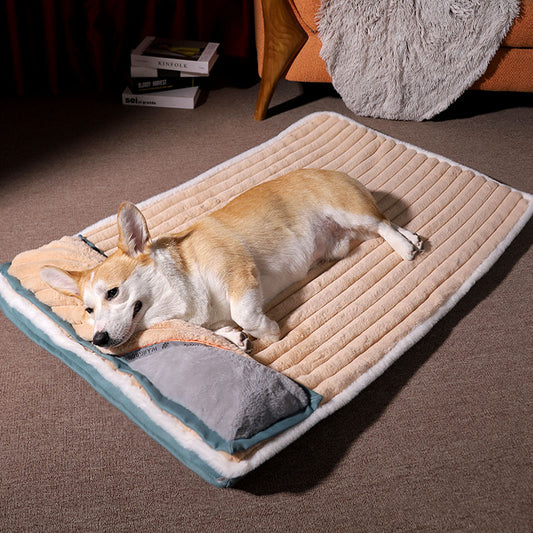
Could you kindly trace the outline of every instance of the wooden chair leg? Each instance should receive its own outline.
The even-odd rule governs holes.
[[[276,86],[280,79],[286,72],[294,59],[308,38],[289,5],[287,0],[262,0],[264,27],[264,49],[262,74],[254,117],[257,120],[262,120],[266,117],[269,104]]]

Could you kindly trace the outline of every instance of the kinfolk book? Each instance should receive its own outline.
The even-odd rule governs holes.
[[[125,89],[122,95],[122,100],[123,104],[150,107],[165,107],[170,108],[193,109],[196,105],[200,92],[200,88],[196,86],[152,93],[138,94],[133,94],[129,87]]]
[[[219,43],[177,40],[150,36],[143,39],[139,46],[132,51],[131,56],[131,66],[139,66],[152,67],[158,69],[164,69],[201,74],[208,74],[216,60],[216,53]]]

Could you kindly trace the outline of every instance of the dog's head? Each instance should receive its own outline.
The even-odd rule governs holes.
[[[94,325],[93,336],[93,344],[104,347],[113,347],[125,343],[135,331],[144,328],[143,317],[147,308],[152,304],[152,297],[145,282],[153,262],[150,256],[151,240],[146,222],[140,211],[132,203],[126,202],[120,206],[117,219],[119,234],[118,249],[102,263],[90,270],[79,272],[66,271],[55,267],[43,267],[40,272],[41,278],[49,285],[61,293],[78,298],[83,301],[86,312]]]

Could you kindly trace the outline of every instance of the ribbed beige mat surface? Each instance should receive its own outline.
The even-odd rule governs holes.
[[[268,347],[255,343],[253,358],[285,374],[323,396],[321,407],[305,422],[262,446],[231,458],[225,454],[199,448],[198,455],[225,476],[241,476],[273,455],[316,423],[352,398],[429,330],[494,263],[531,216],[533,208],[532,196],[510,188],[460,165],[380,134],[338,114],[316,113],[303,119],[271,140],[203,174],[191,182],[139,204],[146,217],[153,237],[185,228],[199,217],[220,207],[237,195],[257,184],[296,169],[310,167],[341,170],[360,180],[374,194],[381,209],[393,222],[419,234],[424,239],[424,252],[411,262],[404,261],[380,238],[371,239],[356,246],[346,259],[314,269],[305,280],[289,288],[267,305],[268,314],[281,324],[282,339]],[[60,316],[74,324],[79,334],[90,339],[90,329],[83,322],[83,305],[46,287],[38,277],[39,266],[49,263],[66,266],[78,261],[80,270],[102,261],[102,256],[76,238],[66,237],[40,249],[23,253],[13,260],[10,272]],[[167,339],[195,339],[220,345],[226,342],[203,328],[190,327],[179,321],[169,321],[135,337],[121,351]],[[86,229],[82,234],[106,253],[112,252],[117,242],[116,220],[113,216]]]
[[[262,149],[245,154],[236,162],[212,171],[208,178],[148,203],[144,209],[153,236],[184,228],[198,217],[217,208],[250,187],[298,168],[313,167],[340,170],[359,180],[373,192],[381,209],[392,221],[419,234],[425,241],[425,252],[412,262],[403,262],[382,239],[374,239],[357,246],[348,258],[313,272],[305,281],[289,289],[269,304],[269,315],[280,323],[283,335],[282,341],[254,353],[255,358],[318,392],[327,401],[344,389],[412,334],[462,291],[479,269],[488,268],[486,262],[502,245],[531,206],[531,198],[456,164],[384,136],[339,115],[321,113],[312,115]],[[115,221],[87,232],[86,236],[105,251],[112,251],[116,241]]]

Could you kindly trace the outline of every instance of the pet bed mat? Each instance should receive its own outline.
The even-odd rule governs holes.
[[[54,265],[73,270],[84,270],[103,260],[117,245],[116,216],[111,216],[82,231],[80,236],[65,237],[19,255],[0,269],[0,307],[21,330],[76,371],[96,389],[185,464],[215,486],[230,486],[288,445],[318,422],[352,399],[430,329],[495,262],[533,213],[533,196],[510,188],[466,167],[384,135],[335,113],[316,113],[306,117],[272,139],[200,175],[196,179],[140,203],[153,237],[182,229],[254,185],[296,169],[310,167],[341,170],[360,180],[372,191],[382,211],[397,224],[417,233],[425,240],[425,250],[412,262],[402,261],[380,237],[360,243],[344,260],[318,267],[267,304],[267,313],[281,325],[282,339],[268,347],[256,341],[251,357],[210,331],[173,319],[140,332],[114,353],[98,349],[90,343],[91,327],[85,323],[82,303],[48,288],[38,276],[43,265]]]

